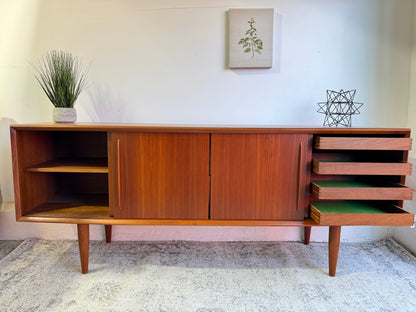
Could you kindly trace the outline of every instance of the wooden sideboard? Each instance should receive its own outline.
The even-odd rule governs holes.
[[[412,190],[405,186],[405,176],[411,174],[411,164],[407,163],[408,152],[411,148],[410,129],[336,128],[230,127],[81,124],[24,124],[11,126],[11,136],[16,212],[17,221],[67,223],[77,224],[82,272],[88,273],[89,235],[89,224],[105,224],[106,240],[111,242],[111,225],[213,225],[236,226],[304,226],[304,242],[308,245],[312,226],[329,226],[329,275],[335,276],[342,225],[361,225],[412,226],[415,216],[403,210],[403,200],[412,199]]]

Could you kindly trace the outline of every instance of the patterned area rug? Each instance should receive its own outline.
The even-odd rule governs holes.
[[[14,240],[1,240],[0,243],[0,260],[10,253],[13,250],[20,244],[22,243],[22,241]]]
[[[0,311],[196,311],[201,312],[216,311],[416,311],[416,258],[393,241],[359,244],[342,243],[340,250],[337,277],[332,278],[327,275],[327,243],[312,243],[308,246],[293,242],[129,242],[114,242],[110,244],[97,241],[90,242],[90,273],[86,275],[80,273],[77,241],[54,241],[30,239],[24,242],[0,261]]]

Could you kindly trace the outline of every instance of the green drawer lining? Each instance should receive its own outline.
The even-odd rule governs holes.
[[[384,209],[374,206],[360,202],[354,201],[313,201],[309,203],[312,205],[322,213],[387,213],[386,209]]]
[[[310,181],[312,182],[320,187],[363,187],[361,188],[370,187],[376,187],[376,186],[366,183],[355,181]]]

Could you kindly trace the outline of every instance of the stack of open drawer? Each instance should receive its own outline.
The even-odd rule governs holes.
[[[310,203],[311,218],[321,225],[398,225],[409,226],[414,223],[414,215],[403,210],[403,200],[412,200],[412,189],[404,186],[405,176],[411,174],[411,164],[407,162],[408,152],[411,148],[411,139],[403,137],[369,137],[315,136],[313,153],[311,190],[313,199]]]

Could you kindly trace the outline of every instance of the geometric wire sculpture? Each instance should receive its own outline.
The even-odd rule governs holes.
[[[359,114],[359,108],[365,104],[359,103],[353,101],[355,96],[356,90],[345,91],[341,89],[339,92],[330,90],[327,90],[327,102],[318,102],[319,108],[317,112],[325,115],[323,126],[336,127],[340,126],[351,127],[352,123],[351,116],[355,114]]]

